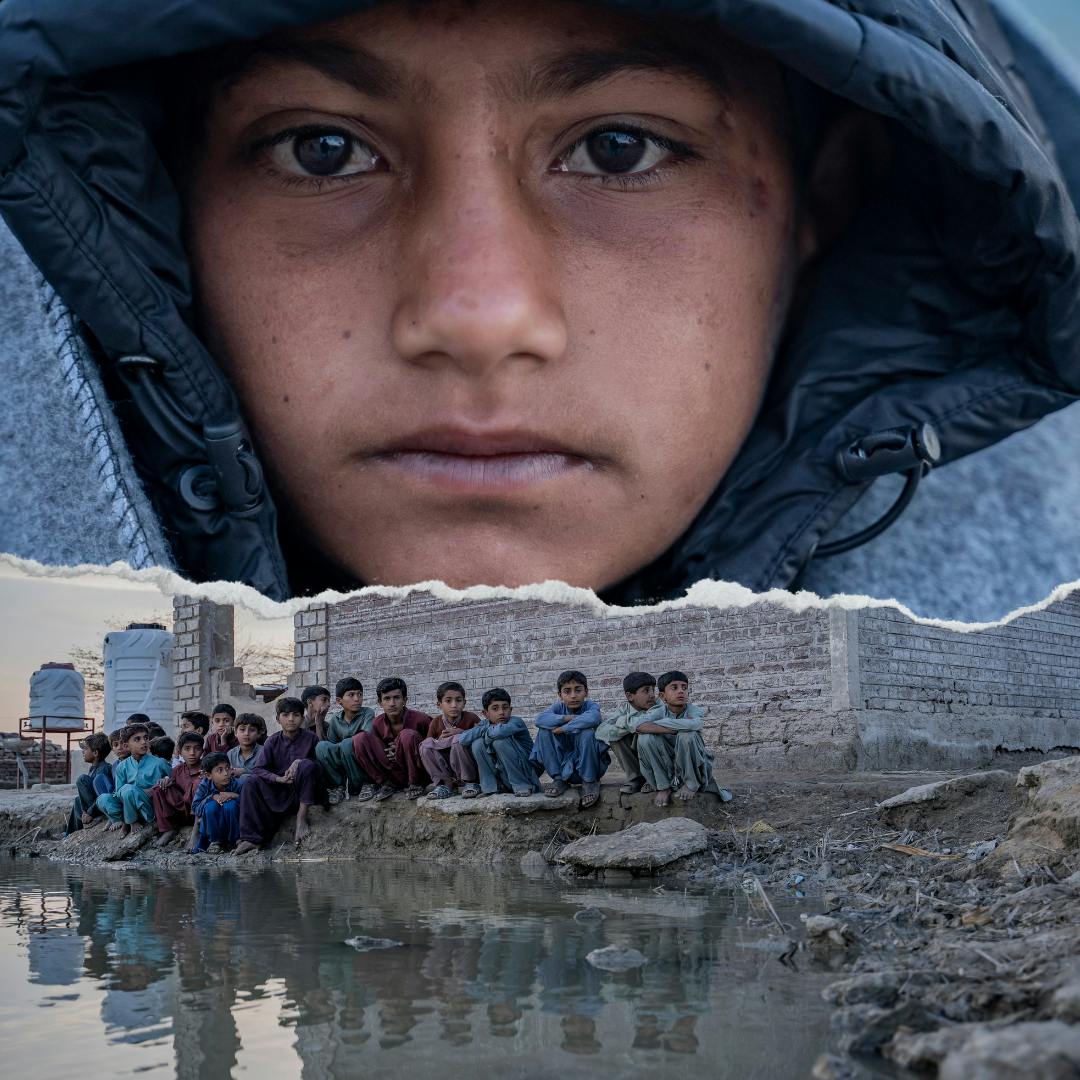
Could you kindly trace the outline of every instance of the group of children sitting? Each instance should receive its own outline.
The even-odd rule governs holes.
[[[313,804],[328,807],[354,795],[361,801],[383,801],[402,789],[408,798],[483,798],[503,791],[524,798],[540,791],[553,798],[579,786],[581,810],[598,804],[601,780],[614,753],[626,777],[619,793],[654,792],[658,808],[708,792],[725,801],[731,794],[717,786],[702,732],[704,711],[689,702],[689,678],[681,671],[668,671],[657,679],[645,672],[631,672],[623,681],[625,701],[606,721],[589,695],[586,675],[570,669],[557,677],[558,699],[535,719],[535,739],[524,719],[513,715],[511,695],[503,688],[488,689],[481,698],[481,714],[466,710],[466,693],[460,682],[446,681],[435,690],[439,713],[433,717],[408,707],[408,689],[401,678],[385,678],[375,687],[379,713],[363,705],[364,688],[358,678],[342,678],[335,686],[336,707],[331,708],[329,689],[319,686],[306,687],[300,699],[283,696],[274,705],[280,730],[267,738],[265,722],[256,713],[237,714],[230,704],[216,706],[211,716],[195,711],[183,713],[176,747],[160,727],[138,713],[112,735],[92,734],[82,744],[89,771],[79,777],[68,832],[104,821],[124,834],[153,820],[162,848],[191,826],[189,850],[243,854],[271,840],[284,818],[296,813],[295,841],[309,834],[308,811]],[[551,782],[542,789],[540,779],[546,772]]]

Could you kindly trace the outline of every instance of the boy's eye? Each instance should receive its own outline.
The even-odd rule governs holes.
[[[567,151],[555,164],[555,170],[588,175],[615,175],[645,172],[671,156],[672,148],[666,141],[640,133],[617,129],[596,130],[582,139]]]
[[[269,148],[270,157],[274,165],[286,172],[299,176],[339,177],[374,171],[379,166],[380,158],[376,152],[356,137],[346,132],[322,129],[308,129],[301,131],[288,131],[276,136]]]

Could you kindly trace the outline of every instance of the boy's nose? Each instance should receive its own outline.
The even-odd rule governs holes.
[[[408,249],[402,260],[402,289],[391,327],[396,351],[408,361],[425,366],[451,365],[472,377],[488,376],[509,360],[537,366],[562,357],[568,343],[565,317],[555,292],[543,228],[511,175],[504,175],[466,184],[451,184],[419,205],[409,229]]]

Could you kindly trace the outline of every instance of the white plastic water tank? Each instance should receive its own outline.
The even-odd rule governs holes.
[[[28,725],[31,729],[42,730],[43,717],[47,718],[47,726],[50,731],[82,730],[85,711],[84,678],[70,663],[46,663],[30,677],[30,700]]]
[[[174,636],[161,625],[133,623],[126,630],[112,632],[105,636],[103,651],[104,668],[105,732],[110,733],[123,725],[131,713],[142,713],[168,730],[172,728],[173,708],[172,651]]]

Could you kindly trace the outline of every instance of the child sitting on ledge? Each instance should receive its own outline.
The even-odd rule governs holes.
[[[151,791],[155,822],[160,834],[154,844],[158,847],[165,847],[173,840],[180,829],[193,824],[192,801],[195,789],[203,777],[200,762],[203,751],[203,738],[195,732],[185,732],[178,739],[178,749],[182,763],[173,768],[170,776],[163,778]]]
[[[119,829],[124,837],[131,833],[133,826],[151,822],[154,818],[154,810],[149,791],[161,780],[170,776],[169,764],[163,760],[149,754],[149,736],[144,724],[132,724],[122,729],[129,756],[119,762],[113,771],[115,791],[98,796],[96,806],[110,821],[109,830]]]
[[[308,814],[310,806],[317,803],[327,805],[324,787],[315,757],[317,737],[314,731],[303,728],[304,706],[298,698],[286,697],[276,700],[275,711],[281,730],[270,736],[263,746],[262,759],[245,780],[241,789],[239,842],[235,854],[242,855],[271,840],[285,817],[296,814],[295,841],[299,844],[309,833]]]
[[[262,746],[266,738],[266,723],[260,715],[252,713],[241,713],[237,719],[235,729],[237,745],[227,751],[227,758],[230,764],[233,778],[243,779],[261,762]]]
[[[606,744],[598,741],[595,732],[601,721],[599,706],[589,698],[586,675],[576,669],[561,672],[557,680],[558,701],[536,718],[537,734],[531,760],[550,775],[553,782],[544,792],[553,798],[561,795],[572,785],[581,785],[580,809],[587,809],[597,804],[600,797],[600,781],[611,760]]]
[[[228,755],[218,752],[212,752],[204,757],[201,762],[203,777],[193,795],[192,807],[196,822],[189,850],[193,853],[204,850],[211,854],[219,854],[235,847],[239,834],[240,795],[244,782],[244,778],[235,776]],[[241,726],[238,722],[237,735]],[[246,714],[241,714],[241,721]]]
[[[429,797],[433,799],[444,799],[452,796],[454,788],[476,784],[478,777],[475,760],[467,747],[461,744],[460,736],[480,722],[480,717],[464,709],[466,698],[464,687],[457,681],[445,681],[436,688],[436,698],[440,713],[432,720],[427,738],[422,741],[419,749],[422,763],[434,786]]]
[[[512,698],[504,688],[488,689],[482,696],[483,719],[459,736],[460,746],[473,754],[479,775],[479,784],[468,783],[461,792],[464,798],[485,797],[505,790],[519,797],[526,797],[540,791],[537,772],[530,759],[534,744],[525,722],[512,714]]]
[[[207,752],[221,752],[226,753],[237,744],[234,728],[237,714],[235,708],[226,702],[214,706],[210,720],[210,734],[205,737],[204,748]]]
[[[95,824],[100,814],[95,804],[99,795],[112,791],[112,767],[107,761],[110,751],[110,738],[103,733],[95,731],[80,742],[84,762],[90,766],[87,772],[77,777],[76,782],[77,794],[73,802],[67,826],[66,835]]]

